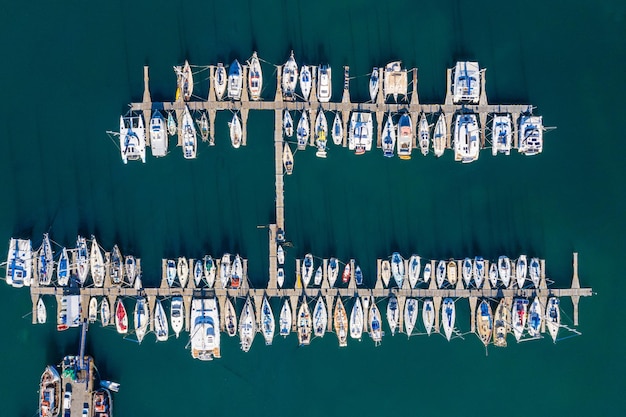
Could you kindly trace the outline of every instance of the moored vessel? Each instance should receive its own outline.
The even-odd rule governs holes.
[[[248,295],[245,302],[240,316],[239,325],[239,332],[241,349],[245,352],[249,352],[256,333],[256,323],[254,310],[251,299]]]
[[[493,320],[491,307],[487,300],[483,299],[480,304],[476,314],[476,324],[478,336],[485,346],[489,344],[493,327]]]
[[[190,338],[191,354],[194,359],[206,361],[221,357],[220,345],[219,316],[216,299],[214,298],[193,298],[192,301],[190,319]]]
[[[255,101],[260,99],[263,84],[263,80],[262,69],[256,51],[255,51],[250,59],[248,63],[249,67],[248,72],[248,86],[250,95],[250,99]]]
[[[361,339],[364,325],[364,312],[361,301],[359,297],[355,297],[355,300],[351,311],[350,318],[349,326],[350,330],[350,336],[354,339]]]
[[[227,95],[228,99],[237,101],[241,99],[241,95],[243,83],[242,67],[236,58],[229,68],[228,78]]]
[[[455,304],[453,298],[444,298],[442,306],[442,322],[446,339],[450,341],[454,330],[455,322]]]
[[[387,319],[390,329],[392,337],[394,336],[397,330],[399,322],[399,314],[398,301],[396,297],[392,295],[388,300],[387,309]]]
[[[242,142],[242,134],[243,134],[241,122],[237,114],[238,113],[233,113],[233,117],[229,125],[229,129],[231,142],[232,146],[236,149],[240,147]]]
[[[279,334],[284,337],[288,336],[291,331],[292,323],[292,311],[289,302],[288,298],[286,298],[281,309],[279,320]]]
[[[411,159],[412,144],[413,134],[413,127],[412,122],[410,117],[407,113],[403,113],[400,118],[398,122],[398,131],[397,150],[399,158],[405,160]]]
[[[296,133],[297,139],[297,150],[305,150],[309,139],[310,129],[309,121],[306,110],[303,110],[300,118],[298,124]]]
[[[331,66],[323,64],[319,66],[317,76],[317,93],[318,101],[322,103],[329,102],[332,94]]]
[[[300,306],[298,311],[297,322],[298,340],[300,346],[310,345],[312,322],[309,308],[305,298],[303,298]]]
[[[383,156],[388,157],[393,157],[395,149],[396,143],[396,129],[393,123],[391,113],[388,113],[386,121],[383,129],[382,138],[382,144]]]
[[[296,86],[298,79],[298,67],[295,60],[294,55],[292,50],[289,58],[282,68],[282,73],[281,84],[283,96],[284,100],[292,101],[295,100],[295,92]]]
[[[447,124],[445,115],[442,111],[439,116],[435,125],[433,136],[433,152],[436,157],[441,157],[443,154],[447,145]]]
[[[167,153],[168,138],[165,119],[159,110],[155,110],[150,120],[150,125],[149,132],[151,152],[154,157],[164,157]]]
[[[337,335],[340,347],[344,347],[347,346],[348,328],[348,321],[347,314],[340,296],[337,299],[333,316],[334,328]]]
[[[183,298],[180,296],[175,296],[171,298],[170,309],[170,318],[172,329],[178,339],[179,335],[183,328],[184,322],[184,317]]]
[[[313,326],[314,336],[319,337],[323,337],[325,333],[328,322],[328,314],[326,306],[321,295],[317,299],[313,314]]]
[[[264,296],[263,299],[261,311],[261,328],[265,341],[265,345],[271,345],[274,336],[275,328],[275,322],[274,315],[268,300],[266,296]]]

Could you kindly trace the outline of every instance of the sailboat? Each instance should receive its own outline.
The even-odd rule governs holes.
[[[442,288],[446,277],[446,265],[445,261],[441,260],[440,260],[437,265],[436,270],[436,276],[437,286],[438,288]]]
[[[47,233],[43,234],[43,239],[42,244],[38,252],[38,273],[39,285],[48,285],[51,283],[54,270],[54,263],[52,249],[49,237]]]
[[[355,268],[355,279],[356,285],[362,285],[363,281],[363,274],[361,269],[359,265],[358,264]]]
[[[335,305],[335,308],[333,316],[334,328],[337,334],[338,339],[340,348],[347,346],[348,328],[348,323],[347,314],[342,301],[341,297],[337,297],[337,301]]]
[[[421,267],[421,259],[419,255],[414,255],[410,257],[409,261],[409,265],[408,276],[411,289],[415,287],[418,281]]]
[[[439,116],[434,129],[433,140],[433,150],[436,157],[440,157],[442,156],[447,145],[447,124],[445,115],[442,111]]]
[[[284,278],[285,278],[284,274],[284,270],[281,266],[277,271],[277,283],[280,289],[281,288],[282,288],[284,284]]]
[[[338,276],[339,270],[338,260],[336,258],[332,257],[329,260],[328,266],[327,275],[329,282],[330,288],[334,287],[335,284]]]
[[[274,336],[275,328],[275,321],[273,313],[267,297],[264,296],[263,299],[261,311],[261,323],[262,331],[265,341],[266,345],[271,345]]]
[[[408,298],[405,303],[404,318],[405,331],[408,337],[410,338],[415,326],[418,314],[418,300],[414,298]]]
[[[193,93],[194,84],[193,79],[193,74],[189,63],[186,59],[184,65],[180,74],[180,83],[179,87],[182,93],[184,101],[189,101]]]
[[[381,342],[383,334],[382,330],[382,326],[381,315],[376,303],[373,302],[370,307],[369,316],[369,326],[370,336],[374,342],[375,346],[379,346]]]
[[[283,67],[282,72],[281,84],[284,100],[292,101],[295,100],[295,92],[296,86],[298,79],[298,67],[295,60],[294,55],[292,50],[291,55]]]
[[[321,285],[322,280],[323,276],[323,272],[322,267],[323,266],[319,265],[314,276],[314,285],[317,286]]]
[[[214,82],[215,88],[215,92],[217,100],[223,100],[224,96],[226,92],[227,82],[227,74],[225,68],[222,63],[218,63],[215,74]]]
[[[391,259],[391,269],[392,275],[397,284],[399,288],[402,288],[405,272],[404,264],[404,260],[398,252],[393,252]]]
[[[498,269],[499,277],[504,286],[508,288],[510,284],[511,272],[511,266],[509,258],[505,256],[500,256],[498,260]]]
[[[325,333],[328,322],[328,315],[326,306],[321,295],[317,299],[313,314],[313,329],[315,337],[323,337]]]
[[[242,136],[242,127],[241,122],[237,114],[238,113],[234,113],[231,121],[229,124],[229,129],[231,142],[233,147],[237,149],[241,146]]]
[[[406,160],[411,159],[412,143],[413,133],[413,129],[412,122],[410,117],[407,113],[403,113],[400,118],[398,125],[398,140],[397,149],[398,155],[401,159]]]
[[[216,265],[214,259],[210,255],[206,255],[203,259],[203,272],[204,278],[208,287],[212,288],[214,285],[216,273]]]
[[[119,297],[116,302],[115,313],[115,322],[116,328],[118,333],[122,334],[126,334],[128,331],[128,318],[126,310],[122,301]]]
[[[166,269],[165,273],[167,282],[169,287],[173,287],[177,274],[177,270],[176,263],[174,260],[169,259],[165,261],[167,262],[165,267]]]
[[[89,271],[89,252],[88,254],[86,239],[80,235],[77,237],[76,250],[76,270],[80,285],[84,285]]]
[[[450,298],[446,298],[443,300],[442,311],[442,321],[445,335],[448,341],[450,341],[454,330],[455,320],[455,307],[454,300]]]
[[[256,331],[256,325],[254,309],[253,308],[251,298],[248,296],[242,310],[239,322],[239,332],[241,348],[244,352],[248,352],[250,350]]]
[[[510,116],[508,115],[497,115],[493,117],[491,134],[492,140],[492,155],[495,156],[499,153],[502,153],[506,155],[510,155],[512,139],[512,125]]]
[[[528,317],[528,332],[531,337],[535,338],[540,336],[542,321],[543,320],[542,315],[544,314],[544,310],[539,299],[539,297],[535,297],[530,307]]]
[[[240,64],[236,58],[232,63],[229,68],[228,80],[227,95],[228,99],[237,101],[241,99],[241,97],[243,82],[242,68]]]
[[[485,277],[485,262],[483,258],[477,255],[474,259],[473,268],[473,272],[472,272],[476,288],[481,288],[483,282]]]
[[[283,245],[277,245],[277,253],[276,258],[277,256],[277,262],[279,265],[283,265],[285,261],[285,252],[282,246]]]
[[[293,136],[294,128],[293,120],[289,110],[286,109],[284,112],[283,123],[283,129],[284,133],[287,137],[291,137]]]
[[[279,334],[284,337],[288,336],[291,331],[292,323],[292,313],[288,298],[286,298],[283,304],[279,318]]]
[[[392,295],[389,299],[387,306],[387,320],[391,331],[391,335],[394,336],[398,327],[399,321],[399,312],[398,301],[396,297]]]
[[[155,110],[150,120],[150,127],[149,131],[151,151],[154,157],[164,157],[167,153],[168,139],[165,119],[159,110]]]
[[[554,342],[556,342],[560,325],[560,300],[556,297],[550,297],[547,304],[546,311],[546,325],[551,336]]]
[[[175,113],[173,111],[169,111],[167,117],[167,132],[169,136],[173,136],[177,134],[177,125],[175,117]],[[153,151],[153,156],[154,154],[154,149]]]
[[[389,260],[383,260],[381,264],[381,277],[385,287],[388,287],[389,285],[390,280],[391,276],[391,268]]]
[[[308,286],[312,276],[313,272],[313,258],[311,254],[306,254],[302,263],[302,281],[303,285],[305,288]]]
[[[42,297],[39,297],[37,302],[36,315],[37,323],[42,324],[46,323],[47,319],[47,313],[45,304]]]
[[[144,121],[142,116],[135,116],[131,114],[131,115],[125,117],[123,116],[120,117],[120,136],[119,134],[121,156],[124,164],[125,164],[130,160],[140,160],[145,164],[145,146],[146,148]]]
[[[169,328],[165,311],[162,305],[161,300],[157,299],[156,302],[154,314],[154,329],[157,341],[167,341],[169,334]]]
[[[383,129],[382,138],[382,144],[383,156],[388,157],[393,157],[395,149],[396,141],[396,129],[394,125],[391,113],[389,113]]]
[[[495,313],[494,320],[493,340],[496,347],[506,347],[507,343],[506,338],[507,334],[511,329],[511,306],[508,298],[502,298],[499,303]]]
[[[462,278],[465,284],[465,288],[469,288],[470,282],[472,278],[473,269],[474,269],[472,262],[470,258],[467,257],[463,260],[462,265]]]
[[[149,322],[149,311],[147,307],[146,299],[143,297],[137,297],[134,312],[134,323],[135,333],[137,337],[139,343],[141,343],[147,331]]]
[[[293,172],[294,161],[293,154],[288,143],[284,143],[283,158],[283,164],[287,175],[291,175]]]
[[[261,66],[256,51],[254,51],[252,56],[248,63],[249,67],[248,74],[248,86],[250,95],[250,99],[255,101],[260,99],[260,95],[262,90],[263,78]]]
[[[309,139],[310,129],[309,125],[309,121],[306,110],[303,110],[298,124],[296,133],[297,139],[297,150],[305,150]]]
[[[343,138],[343,128],[340,116],[339,117],[339,112],[336,112],[335,115],[332,127],[332,139],[334,144],[338,146],[342,144]]]
[[[476,115],[474,114],[458,114],[455,120],[454,135],[453,141],[454,145],[455,161],[460,161],[463,163],[469,163],[479,159],[480,143],[479,128]]]
[[[123,263],[123,258],[118,246],[114,245],[111,253],[110,266],[110,275],[111,283],[115,285],[120,285],[123,281],[124,268]]]
[[[203,277],[203,264],[202,260],[199,259],[195,261],[194,266],[193,279],[194,277],[194,283],[196,287],[200,287],[200,284]]]
[[[237,254],[233,262],[231,269],[231,288],[236,289],[240,287],[243,276],[243,267],[241,257]]]
[[[110,324],[111,316],[110,306],[107,297],[103,297],[101,302],[100,309],[100,317],[101,323],[103,327],[107,327]]]
[[[455,286],[458,280],[457,266],[456,261],[451,259],[448,263],[447,266],[447,277],[448,281],[451,285]]]
[[[430,336],[433,328],[435,319],[434,306],[432,299],[426,299],[423,304],[422,313],[423,323],[425,327],[426,333]]]
[[[420,146],[421,153],[425,156],[429,153],[430,139],[430,127],[427,119],[425,113],[422,113],[420,119],[418,127],[419,146]]]
[[[530,276],[531,280],[536,288],[539,288],[540,284],[541,274],[541,268],[540,263],[538,258],[532,258],[530,262]]]
[[[208,119],[205,112],[202,112],[200,119],[196,120],[198,124],[200,132],[200,135],[203,141],[207,141],[209,137],[209,124]]]
[[[476,324],[478,335],[480,339],[486,347],[488,345],[491,339],[491,335],[493,327],[493,322],[492,311],[490,306],[487,300],[483,299],[480,304],[478,309],[476,313]]]
[[[180,296],[175,296],[171,298],[170,311],[170,318],[172,329],[178,339],[179,335],[183,328],[184,322],[184,317],[183,298]]]
[[[95,323],[97,319],[98,311],[98,301],[96,297],[90,297],[90,300],[88,306],[88,319],[89,323]]]
[[[234,337],[237,332],[237,317],[235,307],[230,297],[226,297],[225,303],[225,307],[224,320],[226,332],[229,337]]]
[[[312,87],[312,77],[311,68],[307,65],[303,65],[300,72],[299,81],[300,87],[303,97],[304,101],[309,101],[309,99]]]
[[[317,84],[317,93],[318,101],[322,103],[329,102],[332,94],[332,90],[331,67],[325,64],[321,64],[318,69]]]
[[[187,259],[184,257],[179,257],[177,263],[177,273],[180,285],[183,288],[185,288],[188,280],[189,272],[189,267]]]
[[[360,340],[362,336],[363,327],[364,319],[364,313],[360,298],[355,296],[355,301],[351,311],[349,325],[351,338]]]
[[[370,97],[372,102],[375,102],[379,91],[379,71],[378,67],[374,67],[371,74],[369,82],[369,91]]]
[[[351,277],[351,267],[350,263],[346,263],[342,275],[342,282],[344,283],[348,283]]]
[[[58,285],[63,286],[67,286],[69,281],[70,273],[69,259],[67,249],[63,247],[58,263],[57,272],[57,279]]]
[[[186,159],[195,159],[197,152],[197,144],[196,129],[188,107],[185,106],[183,114],[182,125],[181,127],[183,139],[183,157]]]
[[[425,262],[423,276],[423,281],[427,284],[430,280],[432,273],[432,267],[430,262]]]
[[[536,155],[542,152],[543,144],[543,130],[544,130],[541,116],[522,115],[520,118],[520,127],[518,132],[519,136],[518,143],[518,152],[528,156]]]
[[[514,300],[511,314],[512,318],[512,326],[515,337],[518,342],[519,342],[524,331],[526,324],[528,312],[528,307],[529,301],[525,298],[515,298]]]
[[[323,109],[320,109],[316,118],[315,129],[315,141],[317,148],[316,156],[322,158],[326,158],[327,154],[326,150],[327,146],[328,127],[327,122]]]
[[[230,258],[230,254],[227,253],[222,256],[220,264],[220,281],[222,285],[222,288],[227,288],[229,282],[231,277],[231,270],[230,266],[231,262]]]
[[[297,322],[298,340],[300,346],[309,345],[310,343],[312,326],[312,322],[309,308],[305,298],[303,298],[298,313]]]
[[[497,262],[495,262],[490,264],[490,266],[488,276],[491,285],[494,289],[497,285],[498,281],[498,273]]]
[[[91,251],[90,256],[91,274],[95,287],[101,287],[104,285],[105,273],[105,267],[104,260],[101,249],[98,245],[96,238],[92,235]]]
[[[520,255],[516,264],[516,279],[518,288],[523,288],[525,281],[527,277],[528,268],[527,263],[527,259],[526,255]]]

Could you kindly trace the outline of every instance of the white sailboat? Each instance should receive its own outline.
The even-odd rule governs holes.
[[[539,297],[535,297],[530,307],[528,315],[528,332],[531,337],[535,338],[540,337],[542,321],[543,319],[544,310],[539,299]]]
[[[391,113],[388,113],[386,121],[383,129],[382,138],[382,144],[383,156],[388,157],[393,157],[395,149],[396,143],[396,129],[394,125]]]
[[[523,288],[527,277],[528,270],[527,259],[526,255],[520,255],[516,264],[516,279],[518,288]]]
[[[200,132],[201,139],[206,142],[209,138],[209,122],[206,113],[207,112],[201,111],[201,115],[200,119],[195,120],[197,121]]]
[[[412,122],[410,117],[407,113],[403,113],[400,118],[398,125],[398,141],[397,150],[399,158],[405,160],[411,159],[412,144],[413,134],[413,127]]]
[[[351,338],[360,340],[361,339],[364,326],[364,313],[360,298],[355,296],[355,301],[351,311],[349,325]]]
[[[226,253],[221,259],[220,266],[220,281],[222,285],[222,288],[227,288],[229,282],[231,277],[231,267],[230,269],[231,263],[230,254]]]
[[[430,336],[431,333],[434,326],[435,317],[433,300],[429,299],[425,299],[423,304],[422,313],[422,317],[426,332]]]
[[[323,337],[325,333],[328,322],[328,314],[326,306],[321,295],[317,299],[313,314],[313,326],[314,336],[319,337]]]
[[[169,328],[165,311],[162,305],[161,300],[157,299],[154,312],[154,322],[153,324],[157,342],[158,341],[167,341],[169,334]]]
[[[141,343],[147,331],[149,323],[149,311],[147,307],[146,299],[143,297],[137,297],[133,317],[135,333],[137,337],[138,342]]]
[[[98,313],[98,302],[97,298],[92,296],[89,301],[88,308],[88,314],[87,318],[89,323],[95,323],[97,319]]]
[[[330,287],[334,287],[339,273],[339,266],[337,258],[331,257],[328,264],[327,268],[327,275]]]
[[[313,258],[311,254],[306,254],[302,262],[302,283],[305,288],[308,286],[313,274],[314,263],[313,262]]]
[[[450,298],[444,298],[442,306],[442,322],[444,330],[445,335],[448,341],[450,341],[454,330],[455,320],[455,307],[454,300]]]
[[[387,287],[389,286],[391,275],[391,268],[389,260],[384,260],[382,261],[381,266],[381,277],[383,281],[384,286]]]
[[[546,309],[546,325],[551,336],[554,342],[556,342],[560,325],[560,300],[556,297],[549,297]]]
[[[446,264],[444,260],[440,260],[437,265],[436,270],[436,276],[437,286],[438,288],[442,288],[446,278]]]
[[[63,247],[58,263],[57,270],[57,281],[59,286],[67,286],[69,281],[70,273],[70,264],[67,249]],[[9,267],[11,264],[9,261],[8,263]],[[7,273],[8,276],[8,270]]]
[[[168,259],[165,266],[166,270],[165,272],[166,278],[166,282],[168,283],[169,287],[173,287],[177,274],[177,270],[176,263],[174,260]]]
[[[369,330],[370,336],[374,342],[375,346],[379,346],[381,342],[383,334],[382,329],[382,324],[381,315],[376,303],[373,302],[370,307],[369,316]]]
[[[175,296],[171,298],[170,311],[170,318],[172,329],[178,339],[179,335],[183,328],[184,322],[184,317],[183,298],[180,296]]]
[[[305,150],[308,143],[310,132],[310,128],[309,121],[306,110],[303,110],[298,124],[296,133],[297,139],[297,150]]]
[[[294,128],[293,120],[289,110],[285,110],[284,112],[283,121],[283,129],[284,133],[287,137],[291,137],[293,136]]]
[[[409,260],[409,266],[408,275],[409,281],[411,288],[415,288],[418,281],[421,267],[421,257],[418,255],[412,255]]]
[[[319,66],[318,70],[317,79],[317,93],[318,101],[322,103],[329,102],[332,95],[332,89],[331,66],[323,64]]]
[[[226,297],[225,304],[224,322],[224,326],[226,330],[227,335],[230,337],[234,337],[237,333],[237,317],[235,307],[230,297]]]
[[[169,136],[173,136],[177,134],[177,125],[175,117],[175,113],[173,111],[169,111],[167,115],[167,132]]]
[[[277,283],[280,289],[281,288],[282,288],[284,284],[284,279],[285,277],[284,270],[281,266],[277,271]]]
[[[542,152],[543,144],[543,130],[544,130],[541,116],[536,116],[524,115],[520,117],[520,123],[518,145],[518,152],[528,156],[536,155]]]
[[[339,112],[336,112],[335,115],[332,127],[332,139],[334,144],[338,146],[342,144],[343,138],[343,128],[340,116],[339,117]]]
[[[380,82],[379,81],[379,71],[378,67],[374,67],[370,76],[369,85],[369,91],[370,97],[372,102],[375,102],[379,91]]]
[[[433,140],[433,152],[436,157],[440,157],[442,156],[447,145],[447,124],[445,115],[442,111],[439,116],[434,129]]]
[[[185,105],[181,127],[183,143],[183,157],[186,159],[195,159],[197,152],[197,144],[196,129],[191,115],[188,107]]]
[[[181,71],[179,66],[179,70],[177,71],[179,78],[178,76],[179,84],[179,89],[182,94],[184,101],[189,101],[193,93],[194,83],[193,78],[193,74],[189,63],[186,59]]]
[[[279,318],[279,334],[284,337],[286,337],[290,334],[292,325],[292,311],[288,299],[286,298],[283,304]]]
[[[326,150],[327,146],[328,128],[327,121],[322,108],[321,107],[316,118],[315,129],[315,141],[317,148],[316,156],[322,158],[326,158],[327,154]]]
[[[466,257],[463,261],[461,271],[462,269],[462,278],[465,284],[465,288],[469,288],[470,282],[472,278],[472,275],[474,267],[470,258]]]
[[[243,83],[242,67],[236,58],[229,68],[227,94],[228,99],[236,101],[240,100],[242,91]]]
[[[283,67],[282,72],[281,84],[283,95],[284,100],[292,101],[295,100],[295,92],[296,86],[298,79],[298,67],[295,60],[294,55],[292,50],[290,57]]]
[[[294,161],[293,154],[290,148],[289,143],[285,143],[284,145],[283,156],[283,164],[287,175],[291,175],[293,172]]]
[[[497,262],[495,262],[490,264],[489,272],[488,277],[492,288],[496,288],[498,281],[498,271]]]
[[[210,255],[206,255],[203,259],[203,272],[204,278],[208,287],[212,288],[214,285],[216,273],[216,268],[217,270],[216,263]]]
[[[262,331],[265,341],[266,345],[271,345],[274,336],[275,328],[275,321],[273,313],[267,297],[264,296],[263,299],[261,311],[261,323]]]
[[[247,298],[242,310],[239,322],[239,332],[241,348],[244,352],[248,352],[250,349],[256,333],[256,325],[254,309],[252,305],[251,297],[247,297]]]
[[[485,262],[483,258],[479,256],[474,257],[473,270],[473,275],[474,281],[476,288],[481,288],[483,282],[485,278],[486,273]]]
[[[430,127],[425,113],[421,113],[418,129],[419,144],[421,152],[425,157],[428,154],[430,145]]]
[[[394,336],[397,330],[399,322],[399,314],[400,314],[398,305],[398,301],[396,297],[392,295],[389,299],[387,306],[387,320],[391,331],[391,335]]]
[[[517,341],[519,342],[523,334],[524,330],[526,326],[528,307],[529,301],[525,298],[515,298],[513,304],[511,315],[512,319],[512,326],[514,335]]]
[[[121,252],[118,246],[114,245],[111,253],[110,266],[110,277],[112,285],[120,285],[123,281],[124,270],[123,259]]]
[[[193,275],[195,287],[200,287],[201,282],[203,277],[203,263],[201,259],[199,259],[195,261],[193,271]]]
[[[297,326],[299,346],[303,346],[310,344],[312,328],[312,322],[309,308],[305,297],[302,301],[298,311],[297,321],[296,328]]]
[[[108,297],[103,297],[101,302],[100,309],[100,317],[101,323],[103,327],[107,327],[110,324],[111,320],[111,311],[109,302],[107,298]]]
[[[256,51],[254,51],[252,56],[248,63],[249,67],[248,72],[248,86],[250,95],[250,99],[256,101],[260,99],[263,84],[263,80],[262,69]]]
[[[430,280],[432,273],[432,267],[430,262],[425,262],[423,276],[423,281],[427,284]]]
[[[233,147],[237,149],[241,146],[242,138],[242,127],[241,122],[237,114],[238,113],[234,113],[231,121],[229,124],[229,129],[231,142]]]
[[[540,284],[541,274],[541,266],[538,258],[532,258],[530,262],[530,268],[529,266],[531,280],[536,288],[539,288]]]
[[[84,285],[89,272],[89,253],[87,247],[86,239],[80,235],[77,237],[76,250],[76,271],[80,285],[82,286]]]
[[[347,340],[349,328],[347,314],[340,296],[337,299],[333,316],[333,323],[335,331],[336,331],[340,347],[344,347],[347,346]]]
[[[399,288],[402,288],[403,280],[404,282],[405,274],[404,261],[402,257],[398,252],[393,252],[391,259],[391,273]]]
[[[100,248],[95,237],[92,235],[91,251],[90,256],[91,275],[95,286],[97,287],[101,287],[104,285],[105,273],[105,268],[104,259]]]
[[[418,300],[414,298],[408,298],[405,304],[404,319],[405,331],[408,337],[410,338],[415,326],[417,320],[418,312]]]
[[[307,65],[303,65],[300,72],[299,81],[300,87],[304,101],[309,101],[309,99],[312,87],[312,75],[311,68]]]
[[[47,313],[45,304],[42,297],[39,297],[37,302],[36,315],[37,322],[38,324],[42,324],[46,323],[47,319]]]
[[[498,269],[499,277],[504,286],[508,288],[510,284],[511,272],[511,264],[509,258],[505,256],[500,256],[498,260]]]
[[[227,82],[227,74],[225,68],[222,63],[218,63],[216,69],[214,78],[215,92],[217,100],[223,100],[224,96],[226,92]]]
[[[322,267],[323,266],[319,265],[314,276],[314,285],[316,286],[320,286],[322,281],[323,276],[323,272]]]
[[[168,139],[165,119],[159,110],[155,110],[150,120],[150,127],[149,132],[151,149],[153,157],[164,157],[167,153]]]
[[[177,273],[180,285],[183,288],[185,288],[189,277],[189,265],[187,259],[184,257],[179,257],[177,263]]]

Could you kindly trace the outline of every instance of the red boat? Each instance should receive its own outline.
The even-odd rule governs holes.
[[[344,283],[348,283],[350,279],[351,274],[351,270],[350,263],[346,263],[342,276],[342,280]]]
[[[127,313],[122,301],[119,298],[117,301],[115,317],[115,322],[118,333],[124,334],[128,332],[128,318]]]

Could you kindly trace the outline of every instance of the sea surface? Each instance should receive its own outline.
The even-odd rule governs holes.
[[[4,56],[0,79],[0,243],[13,237],[32,238],[36,247],[45,231],[60,245],[73,246],[77,234],[95,235],[106,249],[118,243],[123,253],[142,257],[146,286],[159,283],[161,257],[238,253],[249,259],[251,283],[261,288],[267,281],[267,230],[259,227],[274,222],[273,112],[250,112],[247,146],[234,150],[228,142],[227,113],[218,115],[215,148],[201,143],[197,160],[187,161],[172,143],[167,157],[122,165],[117,145],[104,132],[118,129],[119,118],[143,93],[143,65],[149,65],[152,100],[172,100],[176,88],[173,67],[188,59],[195,66],[197,96],[207,97],[206,64],[247,60],[255,49],[263,60],[266,99],[274,96],[274,66],[284,62],[293,48],[298,64],[327,62],[335,69],[333,101],[339,99],[342,65],[350,65],[352,100],[366,101],[370,69],[399,58],[407,68],[419,68],[419,98],[422,103],[442,103],[445,95],[445,70],[459,60],[477,60],[486,71],[488,100],[492,103],[531,103],[552,129],[545,134],[545,150],[540,156],[493,156],[486,149],[475,164],[456,164],[450,151],[442,158],[415,156],[410,162],[383,158],[379,149],[357,158],[346,149],[331,146],[327,161],[316,158],[312,150],[296,153],[294,176],[284,178],[289,272],[294,260],[309,251],[320,257],[356,258],[370,284],[374,282],[375,260],[396,251],[435,259],[481,255],[492,260],[503,253],[515,258],[522,253],[546,259],[547,273],[559,288],[571,285],[573,251],[579,253],[581,285],[594,287],[595,297],[580,300],[580,336],[553,343],[549,338],[518,344],[509,336],[509,348],[485,350],[476,336],[470,333],[467,301],[457,302],[457,324],[464,335],[449,342],[439,335],[412,337],[386,335],[377,349],[367,337],[340,350],[333,334],[300,349],[294,335],[266,347],[258,334],[249,354],[240,352],[237,338],[222,337],[222,359],[205,363],[190,358],[187,334],[157,345],[149,334],[141,345],[95,324],[88,332],[87,352],[94,356],[102,377],[120,382],[123,389],[114,396],[114,416],[375,416],[406,415],[525,416],[609,416],[623,413],[626,364],[624,357],[622,257],[626,250],[623,132],[626,62],[626,3],[618,1],[433,2],[315,1],[140,1],[5,2],[0,17],[0,46]],[[38,381],[44,367],[78,351],[79,329],[57,333],[54,324],[31,326],[29,291],[0,284],[0,311],[4,328],[0,337],[0,416],[30,417],[36,414]],[[572,304],[562,300],[564,324],[572,325]]]

